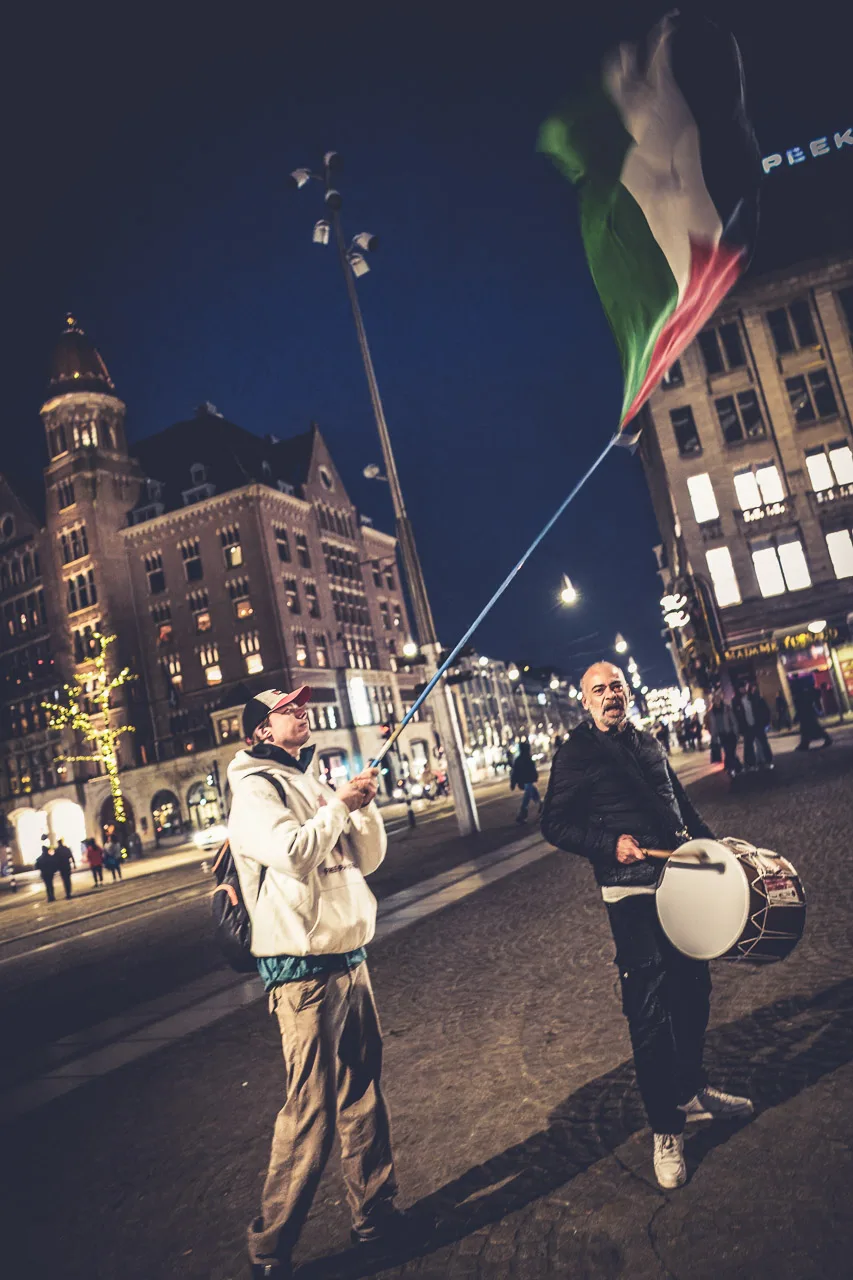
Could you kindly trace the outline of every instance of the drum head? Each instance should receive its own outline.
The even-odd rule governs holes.
[[[721,843],[709,840],[692,840],[683,845],[668,859],[656,896],[658,917],[666,936],[679,951],[695,960],[709,960],[722,956],[733,947],[740,937],[748,919],[750,892],[746,875],[737,857]]]

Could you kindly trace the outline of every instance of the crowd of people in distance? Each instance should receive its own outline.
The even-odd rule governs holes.
[[[711,761],[722,764],[732,778],[746,771],[774,769],[773,753],[768,740],[769,730],[790,731],[795,724],[799,729],[801,739],[795,750],[806,751],[817,740],[826,748],[832,744],[831,736],[820,722],[819,716],[831,713],[834,707],[826,705],[825,692],[807,680],[792,680],[791,693],[794,706],[793,724],[788,702],[783,693],[778,692],[773,711],[752,680],[741,684],[732,698],[727,699],[722,689],[715,690],[702,722],[697,714],[687,715],[670,725],[659,719],[652,728],[652,733],[668,755],[671,751],[673,735],[681,750],[703,750],[705,732],[710,738]]]
[[[89,837],[82,842],[81,865],[89,867],[96,890],[104,885],[104,869],[110,873],[113,882],[120,881],[122,877],[122,862],[125,857],[141,857],[141,840],[137,832],[131,832],[124,848],[119,840],[116,831],[108,831],[103,847],[96,839]],[[72,871],[78,867],[78,861],[61,836],[51,848],[49,838],[44,836],[39,857],[35,860],[34,867],[39,873],[45,887],[47,902],[54,902],[56,898],[54,884],[55,876],[59,876],[67,900],[72,896]]]

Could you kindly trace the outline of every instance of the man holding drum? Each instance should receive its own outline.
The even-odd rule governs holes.
[[[577,727],[558,751],[552,769],[542,817],[542,833],[554,846],[589,858],[604,899],[616,947],[624,1013],[628,1021],[638,1085],[654,1137],[654,1168],[660,1185],[671,1190],[687,1181],[682,1141],[685,1121],[742,1118],[752,1113],[752,1102],[707,1086],[703,1065],[704,1037],[709,1015],[711,983],[708,963],[689,959],[670,944],[657,919],[654,895],[663,864],[648,852],[672,851],[690,837],[714,838],[668,764],[664,751],[652,735],[637,731],[628,719],[630,696],[624,673],[610,662],[597,662],[585,672],[581,682],[582,703],[592,720]]]

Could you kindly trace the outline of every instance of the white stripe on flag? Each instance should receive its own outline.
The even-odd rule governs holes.
[[[624,43],[604,68],[604,83],[634,143],[625,156],[620,180],[640,207],[677,283],[679,300],[683,297],[691,274],[691,238],[716,247],[722,235],[722,222],[707,190],[702,172],[699,133],[691,112],[673,76],[670,59],[671,19],[665,17],[649,36],[649,56],[645,69],[639,70],[637,46]]]

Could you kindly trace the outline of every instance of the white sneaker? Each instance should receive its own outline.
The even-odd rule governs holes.
[[[685,1113],[687,1123],[715,1119],[740,1119],[753,1115],[754,1105],[749,1098],[731,1095],[710,1086],[700,1091],[696,1096],[687,1103],[678,1107]]]
[[[654,1143],[654,1168],[656,1177],[660,1186],[665,1189],[673,1189],[683,1186],[687,1180],[687,1173],[684,1155],[684,1143],[683,1134],[672,1135],[655,1133],[653,1137]]]

